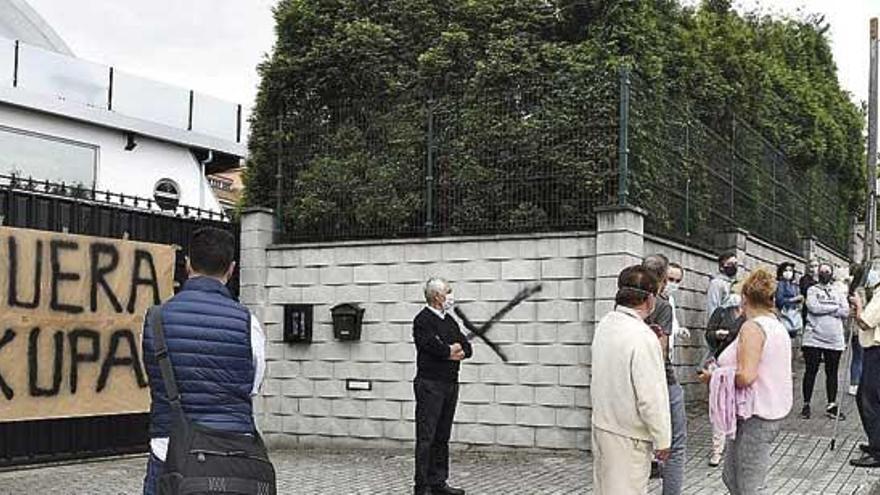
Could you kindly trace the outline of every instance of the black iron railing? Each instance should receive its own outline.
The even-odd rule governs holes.
[[[238,240],[240,232],[237,224],[222,220],[216,213],[196,209],[180,210],[175,214],[157,211],[143,198],[137,199],[124,195],[6,176],[0,178],[0,225],[111,238],[120,238],[180,246],[175,261],[175,289],[187,278],[185,257],[193,232],[204,225],[230,230]],[[145,451],[148,447],[148,418],[146,414],[126,414],[122,415],[55,419],[0,423],[0,467]],[[228,284],[232,293],[238,295],[238,273]],[[26,359],[25,355],[11,358]]]

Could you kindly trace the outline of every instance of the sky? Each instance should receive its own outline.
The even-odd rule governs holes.
[[[274,42],[274,23],[271,10],[277,0],[27,0],[30,5],[46,20],[79,58],[111,66],[129,73],[184,87],[251,107],[255,98],[259,81],[256,67],[271,50]]]
[[[274,24],[271,10],[275,0],[28,0],[80,58],[116,67],[121,70],[188,88],[251,107],[255,98],[259,81],[256,67],[272,49],[274,38]],[[830,37],[842,87],[852,93],[855,102],[867,101],[869,52],[868,25],[870,16],[880,16],[880,0],[735,0],[734,6],[750,9],[758,6],[769,12],[795,13],[799,9],[824,14],[831,26]],[[699,0],[684,0],[691,4]]]
[[[757,7],[770,13],[796,13],[800,10],[805,12],[823,14],[830,27],[829,33],[834,58],[838,68],[838,78],[843,88],[851,93],[855,102],[868,101],[868,83],[870,47],[869,38],[869,21],[871,17],[880,17],[880,0],[740,0],[733,3],[737,8],[752,10]]]

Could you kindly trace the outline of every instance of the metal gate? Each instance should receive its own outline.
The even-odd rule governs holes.
[[[174,213],[156,212],[152,200],[6,176],[0,176],[0,214],[2,225],[41,230],[178,245],[184,249],[178,251],[175,269],[175,290],[186,279],[184,254],[194,231],[202,226],[211,226],[231,231],[239,239],[239,226],[218,213],[180,206]],[[0,423],[0,466],[6,466],[140,452],[146,452],[148,444],[148,414],[125,414],[119,415]],[[238,294],[238,273],[228,284],[234,295]]]

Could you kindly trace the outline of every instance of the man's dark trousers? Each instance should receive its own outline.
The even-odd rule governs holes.
[[[872,455],[880,461],[880,346],[869,347],[865,348],[863,354],[862,373],[856,399],[860,418],[867,437],[869,446],[872,450]]]
[[[415,488],[417,493],[430,487],[445,485],[449,471],[449,442],[458,396],[458,383],[415,378],[414,389],[416,401],[416,423]]]

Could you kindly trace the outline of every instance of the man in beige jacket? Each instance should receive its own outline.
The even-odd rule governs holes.
[[[633,495],[646,493],[652,456],[655,452],[662,461],[668,456],[671,440],[671,425],[669,399],[665,378],[663,357],[657,335],[643,321],[654,309],[659,283],[655,276],[639,265],[624,269],[619,276],[615,310],[601,320],[596,329],[592,348],[593,354],[591,392],[593,406],[592,417],[593,488],[596,495]]]

